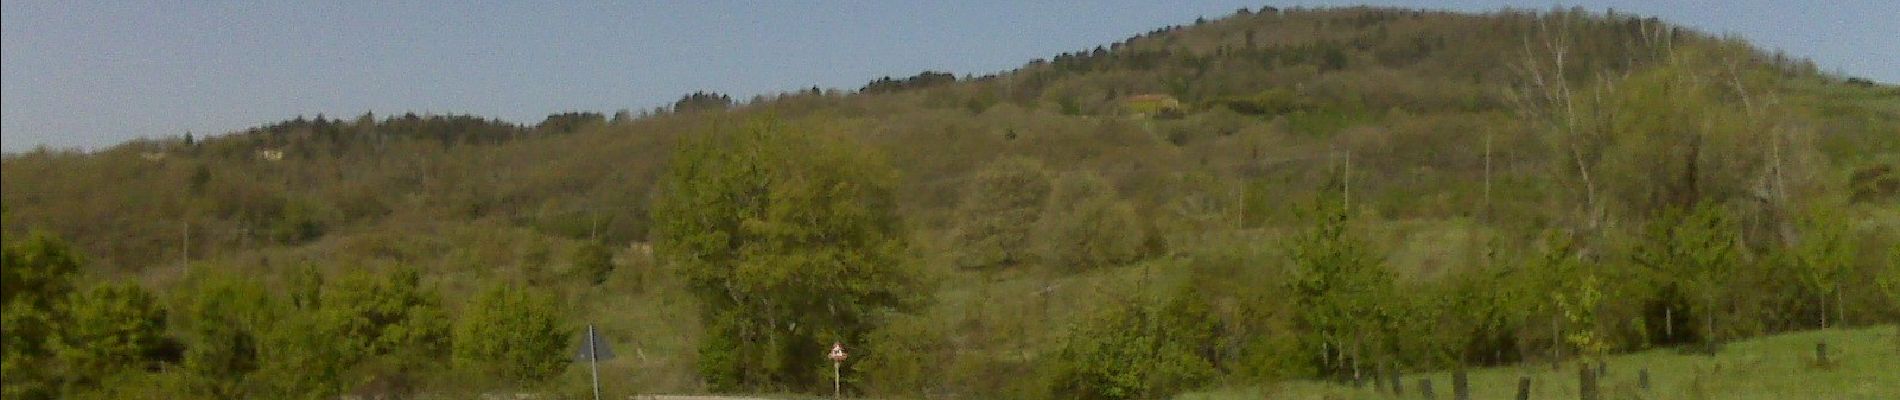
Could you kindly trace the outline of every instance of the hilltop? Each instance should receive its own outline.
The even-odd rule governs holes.
[[[1294,287],[1309,273],[1313,247],[1358,255],[1391,286],[1393,309],[1423,310],[1470,304],[1471,315],[1397,313],[1379,324],[1393,336],[1367,353],[1435,349],[1384,356],[1415,369],[1488,365],[1660,347],[1810,328],[1891,321],[1900,311],[1889,283],[1900,249],[1900,88],[1822,73],[1809,62],[1646,17],[1572,10],[1465,13],[1373,8],[1265,9],[1157,29],[1117,42],[1037,60],[1002,74],[960,77],[943,71],[872,79],[863,88],[803,90],[740,100],[700,91],[656,111],[560,113],[532,125],[452,115],[296,119],[220,136],[135,141],[94,153],[43,151],[8,155],[0,168],[7,242],[41,230],[69,241],[85,259],[82,282],[135,281],[180,308],[214,277],[237,276],[286,293],[307,273],[328,277],[412,268],[454,317],[484,288],[506,282],[553,296],[569,326],[595,322],[624,349],[601,373],[620,377],[618,391],[698,392],[708,389],[696,373],[702,306],[653,248],[655,201],[682,145],[764,124],[856,145],[894,169],[893,204],[913,271],[929,279],[925,305],[890,320],[865,346],[918,361],[865,371],[851,383],[860,394],[1037,398],[1052,390],[1095,390],[1076,340],[1102,322],[1188,309],[1211,323],[1172,372],[1118,371],[1142,378],[1141,397],[1189,388],[1341,373],[1338,338],[1307,337],[1316,327]],[[1541,297],[1565,290],[1594,294],[1588,317],[1565,314],[1577,301]],[[585,374],[571,368],[545,388],[574,391]],[[343,390],[356,390],[383,372],[358,366]],[[1718,308],[1691,294],[1730,286]],[[1493,320],[1482,329],[1426,321]],[[425,386],[456,387],[454,379],[424,376]],[[1675,282],[1683,270],[1717,281]],[[1733,243],[1705,254],[1683,245]],[[1721,314],[1720,327],[1693,318]],[[186,347],[203,339],[177,334]]]

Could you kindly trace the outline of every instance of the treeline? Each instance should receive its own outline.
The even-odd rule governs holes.
[[[448,305],[414,268],[327,276],[307,266],[270,283],[250,278],[199,273],[160,295],[136,283],[87,280],[81,255],[54,237],[34,236],[5,245],[4,339],[5,397],[9,399],[96,398],[333,398],[344,393],[366,397],[403,396],[421,387],[472,391],[536,387],[566,368],[572,329],[561,307],[551,295],[509,284],[494,284],[464,305]]]
[[[1725,341],[1775,332],[1840,326],[1851,321],[1891,321],[1900,315],[1900,275],[1892,267],[1852,261],[1865,254],[1892,260],[1900,248],[1862,249],[1838,229],[1818,223],[1805,232],[1812,240],[1795,247],[1752,248],[1736,236],[1735,222],[1718,206],[1669,211],[1630,236],[1612,239],[1617,248],[1593,253],[1573,234],[1555,230],[1514,251],[1496,247],[1473,267],[1434,281],[1408,281],[1365,236],[1364,226],[1331,204],[1310,209],[1311,226],[1272,246],[1281,257],[1262,259],[1225,257],[1218,248],[1188,256],[1184,280],[1171,286],[1115,295],[1097,311],[1068,327],[1049,355],[1030,365],[1012,368],[1001,356],[988,364],[1039,377],[1037,382],[1003,390],[1014,395],[1053,398],[1153,398],[1218,384],[1246,384],[1292,379],[1348,381],[1380,371],[1420,372],[1526,363],[1556,364],[1631,351],[1673,347],[1696,353],[1717,353]],[[964,370],[945,369],[895,377],[879,389],[904,393],[906,385],[941,386],[940,380],[1003,379],[1002,375],[955,376]],[[928,347],[904,348],[955,365],[955,358],[980,356]],[[911,332],[907,343],[933,343],[938,332]]]

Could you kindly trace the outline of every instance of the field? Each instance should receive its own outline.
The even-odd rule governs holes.
[[[1763,337],[1729,344],[1716,356],[1681,354],[1674,350],[1657,350],[1609,357],[1608,374],[1601,388],[1606,399],[1900,399],[1900,339],[1894,324],[1864,328],[1818,330]],[[1178,400],[1277,399],[1369,399],[1420,398],[1417,389],[1419,379],[1430,379],[1438,398],[1451,398],[1449,372],[1406,375],[1403,397],[1376,392],[1369,386],[1361,390],[1335,383],[1302,381],[1267,387],[1243,388],[1184,394]],[[1556,372],[1548,364],[1479,369],[1469,372],[1473,399],[1507,399],[1513,397],[1517,378],[1527,372],[1533,381],[1532,399],[1577,399],[1577,374],[1573,363]],[[1816,343],[1827,343],[1834,362],[1829,368],[1814,365]],[[1652,386],[1647,390],[1637,389],[1638,369],[1648,369]]]

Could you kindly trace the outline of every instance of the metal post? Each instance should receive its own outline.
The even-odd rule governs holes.
[[[841,398],[841,379],[840,368],[841,362],[834,361],[834,398]]]
[[[588,343],[586,345],[589,353],[590,367],[592,378],[592,383],[594,398],[596,400],[600,400],[600,392],[597,361],[599,357],[599,350],[597,347],[597,341],[595,329],[593,324],[589,324],[587,337]]]

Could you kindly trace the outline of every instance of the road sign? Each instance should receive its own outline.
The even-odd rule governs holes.
[[[577,361],[604,361],[616,357],[604,338],[600,337],[590,325],[588,330],[582,334],[579,351],[575,359]]]
[[[827,356],[834,362],[834,398],[839,398],[841,395],[841,378],[840,365],[847,357],[841,342],[835,342]]]
[[[613,354],[604,340],[599,337],[593,325],[589,324],[584,334],[579,354],[577,356],[577,361],[584,361],[589,363],[592,376],[594,396],[595,400],[600,400],[600,394],[598,372],[598,361],[612,358]]]

